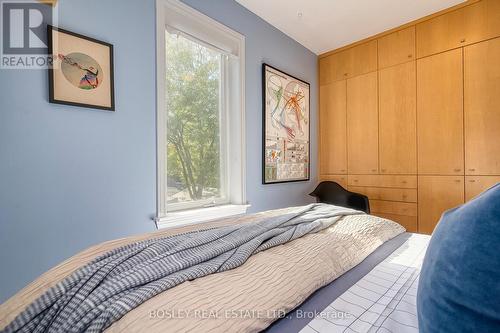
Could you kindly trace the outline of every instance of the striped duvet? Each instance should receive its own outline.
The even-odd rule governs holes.
[[[108,331],[189,332],[252,332],[261,330],[299,304],[318,288],[330,282],[360,262],[382,243],[404,231],[402,227],[390,221],[366,215],[353,215],[344,218],[321,232],[307,235],[285,244],[267,250],[250,257],[246,263],[238,268],[185,282],[156,296],[129,312],[110,327]],[[32,301],[65,276],[86,262],[114,247],[132,242],[138,239],[126,239],[103,244],[76,256],[45,274],[0,307],[0,327],[4,327]],[[291,213],[293,209],[285,211],[277,211],[242,218],[235,222],[259,221],[273,214]],[[158,237],[162,232],[144,237]],[[220,223],[232,223],[228,220]]]

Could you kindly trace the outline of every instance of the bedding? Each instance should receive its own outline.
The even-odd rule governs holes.
[[[261,330],[305,300],[312,292],[330,282],[359,263],[380,245],[405,231],[400,225],[387,220],[343,209],[340,215],[338,207],[335,213],[310,214],[308,218],[288,224],[286,228],[255,241],[259,233],[249,235],[241,245],[245,245],[248,241],[253,244],[250,251],[236,261],[248,260],[239,267],[230,261],[228,266],[237,268],[188,280],[172,288],[163,291],[129,311],[106,330],[111,331],[150,331],[166,332],[199,331],[203,332],[235,331],[252,332]],[[119,245],[128,244],[134,239],[126,239],[96,247],[73,258],[50,271],[0,307],[0,327],[4,327],[16,317],[27,306],[43,294],[47,289],[63,279],[68,273],[76,270],[85,263]],[[260,214],[238,219],[239,223],[253,221],[252,225],[279,226],[280,222],[289,221],[305,211],[303,207]],[[223,230],[242,231],[241,227],[230,227]],[[149,236],[144,239],[158,238],[162,232]],[[314,205],[311,207],[324,207],[329,205]],[[247,225],[247,231],[256,229]],[[259,252],[247,258],[248,253]],[[212,234],[221,229],[207,231]],[[230,247],[234,252],[237,247]]]
[[[300,333],[367,332],[386,332],[419,333],[418,325],[416,301],[419,274],[423,259],[430,237],[426,235],[412,234],[401,246],[341,295],[335,299],[300,331]]]
[[[316,291],[295,309],[287,314],[285,318],[280,319],[276,321],[264,331],[268,333],[298,332],[304,328],[307,324],[313,320],[315,315],[320,313],[330,305],[334,300],[338,298],[391,254],[408,240],[413,234],[405,232],[384,243],[380,246],[359,264],[330,283]]]

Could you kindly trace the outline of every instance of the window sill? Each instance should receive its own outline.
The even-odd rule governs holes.
[[[196,224],[230,216],[245,214],[250,205],[239,205],[227,204],[229,205],[224,205],[212,207],[187,210],[169,213],[165,216],[156,218],[156,224],[158,229],[171,228],[188,225]]]

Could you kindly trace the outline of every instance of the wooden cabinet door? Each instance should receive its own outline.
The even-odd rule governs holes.
[[[465,141],[465,172],[469,175],[500,175],[500,38],[465,47],[464,52],[465,61],[464,88]]]
[[[324,85],[328,84],[332,82],[331,68],[332,64],[332,59],[331,55],[326,57],[321,58],[318,60],[319,74],[319,81],[320,85]]]
[[[352,192],[359,193],[366,195],[370,200],[380,200],[391,201],[408,202],[417,203],[417,189],[395,188],[367,187],[361,186],[348,186],[348,190]]]
[[[319,70],[320,84],[323,85],[371,72],[376,71],[378,66],[377,61],[378,57],[377,52],[377,39],[369,42],[355,46],[346,50],[340,51],[319,59]]]
[[[348,50],[350,63],[349,68],[347,75],[348,78],[375,71],[377,70],[377,39],[369,42],[356,46]]]
[[[464,43],[462,44],[468,45],[488,39],[494,38],[500,36],[500,1],[496,0],[483,0],[479,2],[461,9],[464,13],[464,22],[463,26],[464,34]]]
[[[476,3],[436,17],[421,23],[417,25],[416,32],[417,54],[418,58],[430,55],[479,42],[488,39],[496,37],[500,35],[500,1],[496,0],[483,0]]]
[[[411,25],[411,27],[397,31],[388,35],[381,37],[378,41],[378,54],[379,68],[383,68],[415,60],[415,27]]]
[[[416,189],[418,184],[417,176],[389,175],[348,175],[348,185],[351,186],[377,187],[386,188],[393,188]]]
[[[409,216],[393,214],[385,213],[374,213],[373,215],[388,219],[398,223],[404,227],[407,231],[407,232],[411,232],[415,233],[418,232],[417,229],[417,217],[413,216]]]
[[[466,41],[465,32],[465,12],[463,8],[444,14],[423,22],[416,25],[416,34],[417,56],[419,58],[438,53],[444,51],[449,50],[463,46]]]
[[[418,174],[424,174],[445,175],[464,174],[463,129],[463,92],[462,49],[458,49],[417,60],[417,124]]]
[[[319,177],[319,181],[333,181],[337,183],[347,190],[348,186],[348,179],[347,175],[320,175]]]
[[[464,203],[464,176],[418,176],[418,230],[420,233],[431,234],[444,211]]]
[[[346,81],[342,80],[326,85],[320,87],[320,174],[347,174],[347,155],[346,112]]]
[[[347,115],[348,159],[348,172],[351,174],[378,174],[378,105],[377,72],[373,72],[368,74],[363,75],[347,80]]]
[[[417,217],[417,204],[415,203],[399,202],[379,200],[370,200],[370,211],[374,213],[383,213]]]
[[[472,200],[475,197],[480,194],[484,191],[498,183],[500,183],[500,176],[465,176],[465,193],[466,201]]]
[[[416,123],[416,74],[415,61],[387,68],[379,71],[379,141],[380,174],[416,174],[417,170]]]
[[[350,54],[346,51],[342,51],[319,59],[319,70],[320,84],[323,85],[329,84],[336,81],[344,79],[347,77],[351,67],[351,59]]]

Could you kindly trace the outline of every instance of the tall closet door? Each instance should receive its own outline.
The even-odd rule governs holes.
[[[417,169],[416,126],[416,67],[415,61],[387,68],[379,71],[379,142],[380,173],[385,174],[416,174]]]
[[[349,174],[378,174],[378,100],[377,77],[377,72],[373,72],[367,74],[355,77],[347,80],[347,113],[348,157],[348,170]]]
[[[464,175],[463,128],[463,86],[462,49],[458,49],[417,60],[417,121],[418,155],[418,173],[433,175]]]
[[[464,203],[464,176],[418,176],[418,233],[431,234],[440,218],[445,211]]]
[[[346,81],[342,80],[326,85],[320,87],[320,174],[347,174],[347,145],[346,141],[347,137],[346,130]]]
[[[464,105],[465,123],[465,155],[466,175],[500,175],[500,38],[465,47]]]

